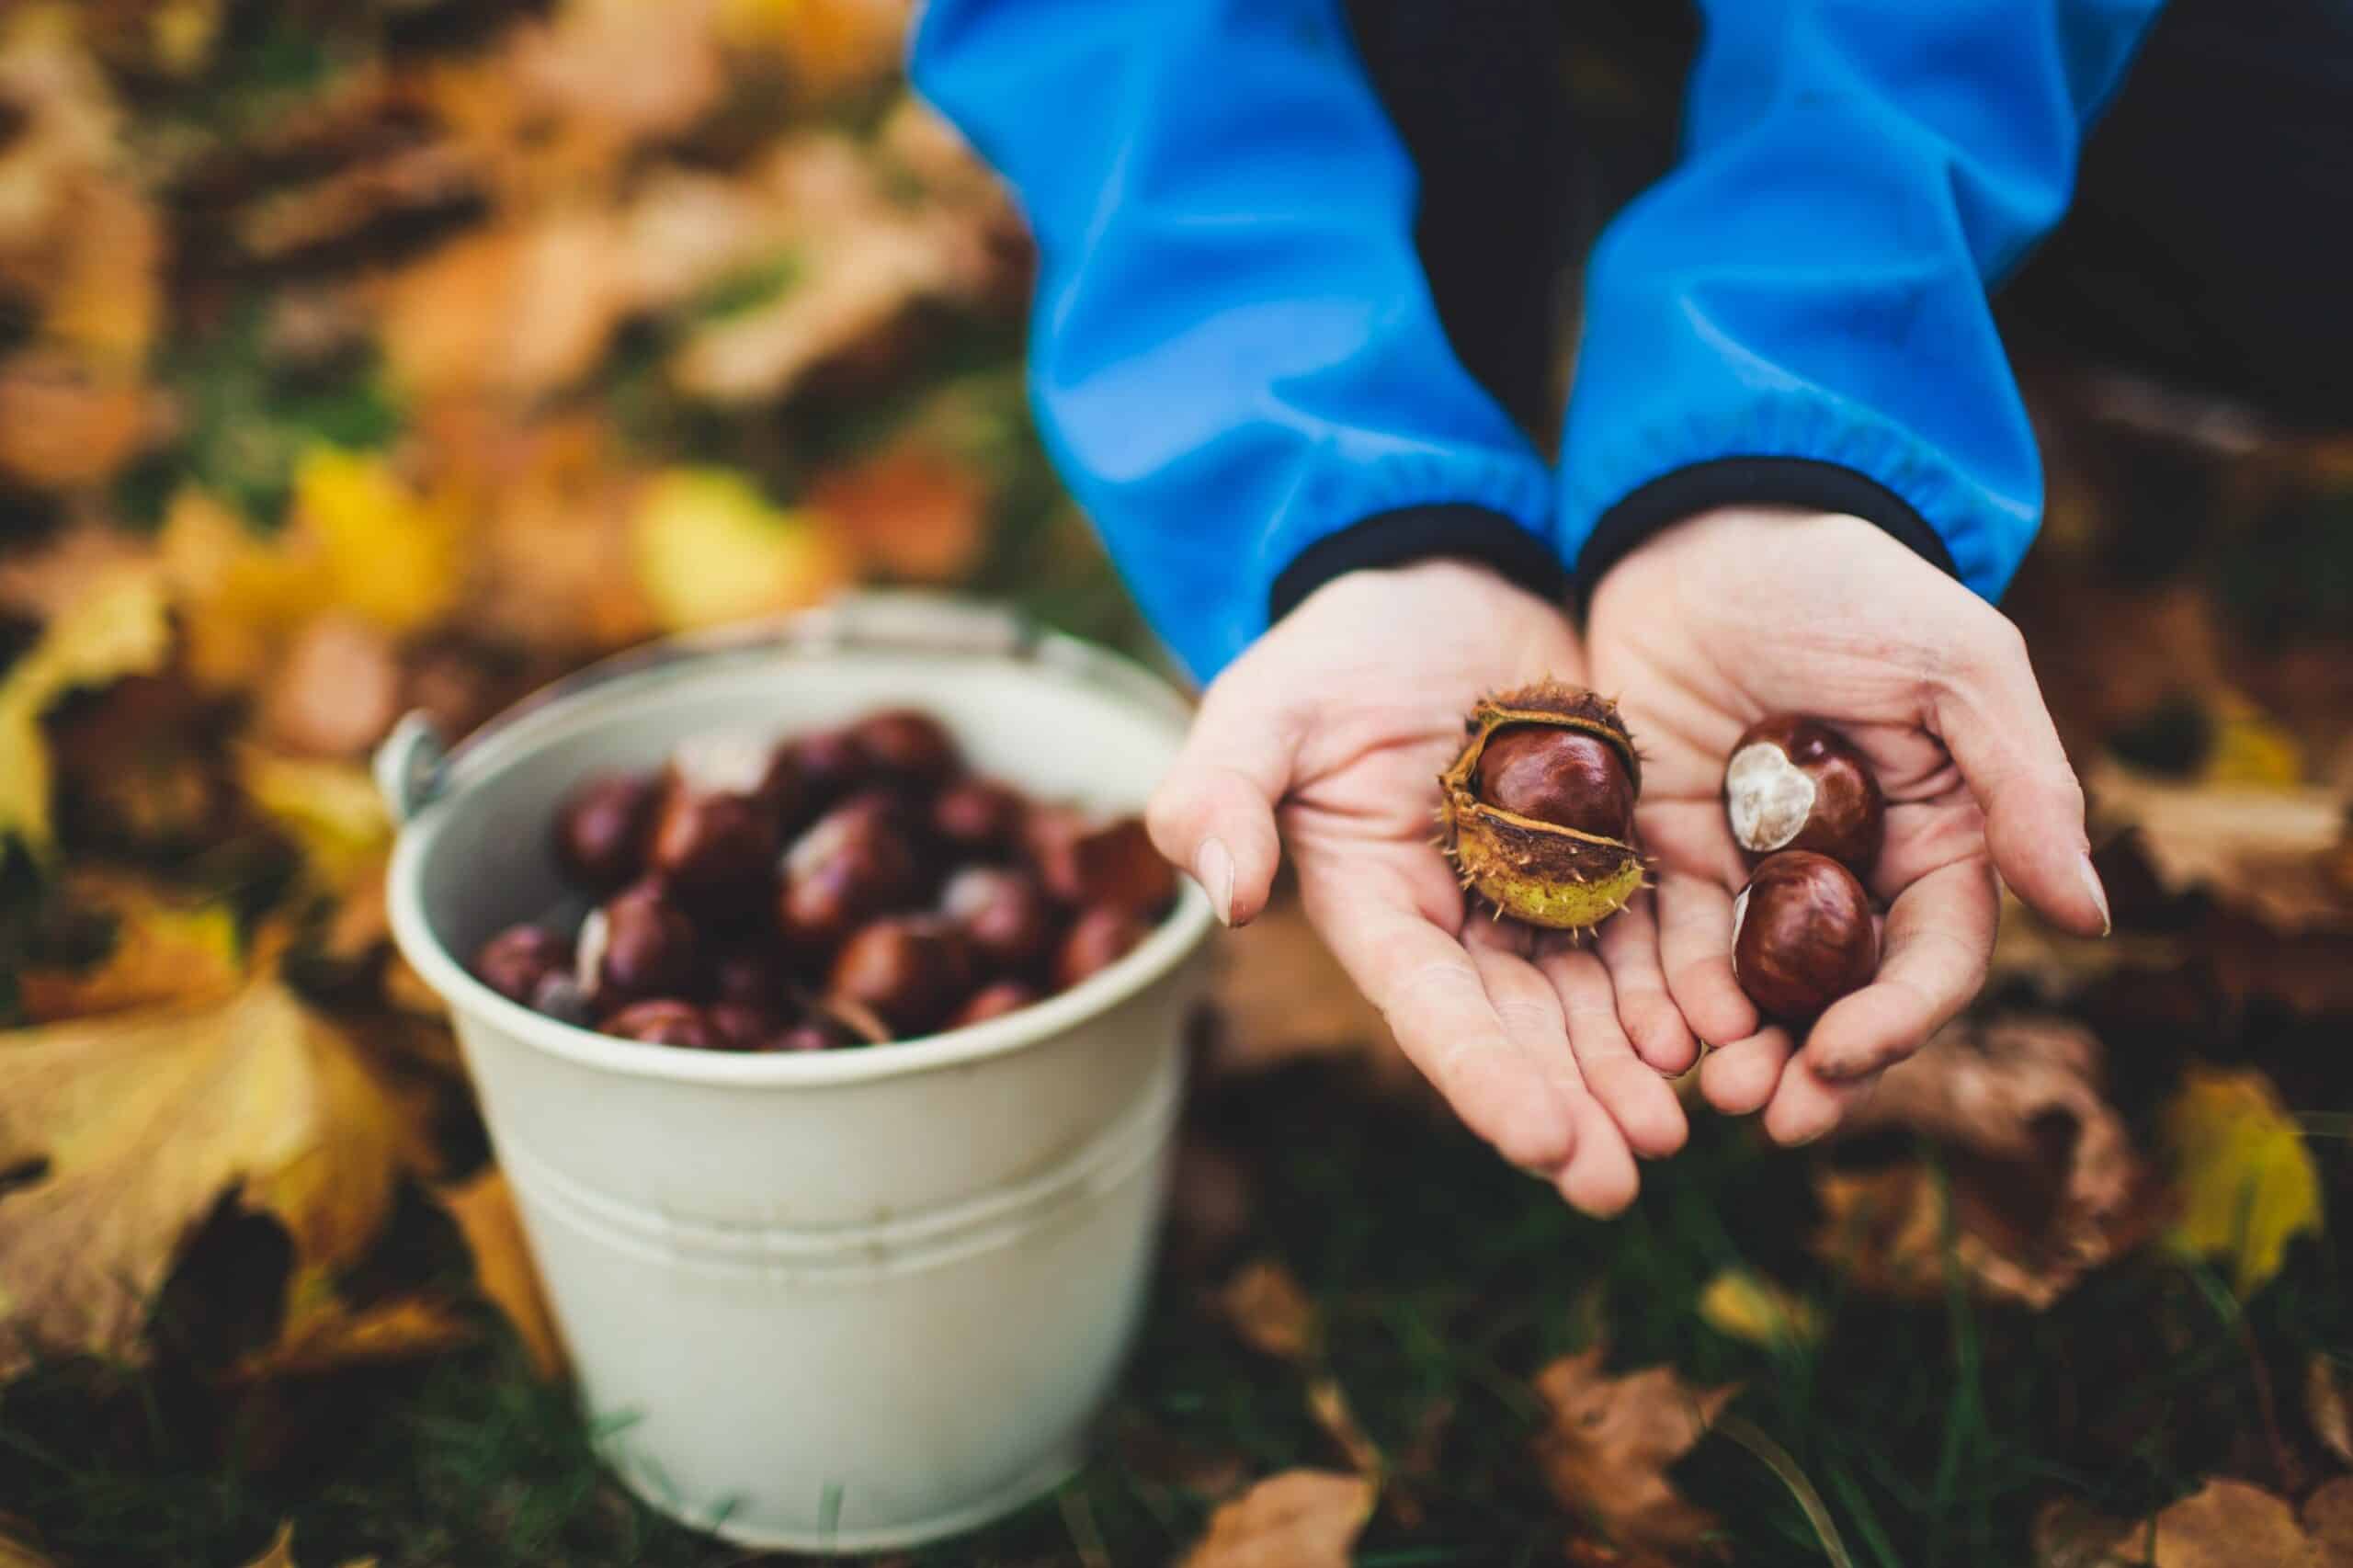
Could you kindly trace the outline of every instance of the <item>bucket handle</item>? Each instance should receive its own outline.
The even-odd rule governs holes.
[[[738,622],[630,648],[585,666],[518,702],[451,747],[423,711],[412,711],[398,721],[372,757],[372,778],[396,824],[407,823],[446,791],[456,762],[516,722],[552,702],[618,679],[687,660],[789,648],[802,653],[859,650],[949,653],[1028,661],[1063,653],[1057,638],[1033,618],[1013,608],[917,592],[870,591],[846,595],[804,611]]]

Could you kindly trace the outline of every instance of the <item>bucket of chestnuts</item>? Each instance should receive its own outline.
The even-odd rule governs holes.
[[[624,1480],[656,1506],[747,1544],[841,1553],[889,1550],[972,1528],[1057,1483],[1074,1466],[1141,1319],[1182,1084],[1181,1040],[1211,919],[1206,901],[1152,852],[1137,813],[1181,742],[1188,707],[1170,687],[1127,661],[988,608],[924,596],[864,595],[789,619],[638,650],[558,684],[448,749],[419,718],[403,722],[378,756],[377,777],[402,824],[387,893],[400,950],[446,1002],[585,1402]]]

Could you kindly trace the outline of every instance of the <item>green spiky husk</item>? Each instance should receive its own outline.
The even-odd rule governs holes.
[[[1589,690],[1549,681],[1481,700],[1465,719],[1468,740],[1457,761],[1440,778],[1443,846],[1466,886],[1501,913],[1535,926],[1569,930],[1589,929],[1623,907],[1644,882],[1644,863],[1632,845],[1508,813],[1479,801],[1473,787],[1478,761],[1490,736],[1508,724],[1540,724],[1577,730],[1601,738],[1619,752],[1637,792],[1640,786],[1640,760],[1613,704]]]

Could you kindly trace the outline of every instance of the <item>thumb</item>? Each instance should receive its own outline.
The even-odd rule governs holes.
[[[1996,870],[2026,903],[2065,928],[2086,936],[2109,934],[2110,919],[2107,895],[2088,852],[2083,789],[2065,754],[2036,681],[2023,638],[2006,619],[1994,616],[1995,631],[1967,662],[1959,680],[1939,694],[1935,706],[1939,735],[1985,815],[1987,844]]]
[[[1279,707],[1233,697],[1213,687],[1196,718],[1180,755],[1147,805],[1146,821],[1154,846],[1165,858],[1188,870],[1204,889],[1220,921],[1229,926],[1244,925],[1267,903],[1280,854],[1273,810],[1289,788],[1298,743],[1290,720]]]

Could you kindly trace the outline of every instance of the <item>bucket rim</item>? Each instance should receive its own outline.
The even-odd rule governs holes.
[[[387,869],[386,897],[390,926],[398,949],[461,1024],[487,1028],[541,1052],[603,1073],[689,1084],[782,1088],[853,1085],[967,1065],[1044,1043],[1102,1016],[1173,973],[1201,947],[1214,920],[1208,898],[1190,879],[1179,877],[1176,904],[1135,949],[1078,984],[1013,1013],[947,1032],[862,1049],[786,1054],[706,1051],[621,1040],[551,1017],[500,994],[475,978],[433,931],[420,892],[424,859],[472,785],[496,777],[530,756],[570,720],[588,711],[587,699],[689,678],[749,657],[790,662],[859,652],[940,652],[939,648],[895,647],[883,641],[786,641],[699,649],[681,639],[682,656],[656,660],[618,680],[522,699],[529,718],[459,765],[449,785],[400,825]],[[1025,649],[1005,649],[993,655],[1034,670],[1039,678],[1100,689],[1152,706],[1180,724],[1187,704],[1170,685],[1124,655],[1064,634],[1049,632]],[[977,608],[972,601],[938,595],[936,605],[950,614]]]

